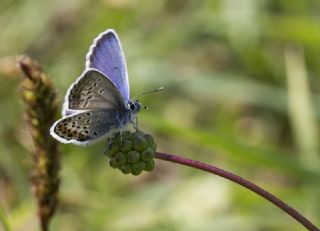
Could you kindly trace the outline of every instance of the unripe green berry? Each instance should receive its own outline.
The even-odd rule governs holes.
[[[125,139],[130,139],[132,134],[130,131],[124,131],[122,134],[122,138]]]
[[[141,154],[141,159],[145,161],[148,161],[154,158],[154,151],[150,148],[148,148],[144,150]]]
[[[132,172],[132,169],[130,164],[127,164],[120,166],[120,168],[124,174],[128,174]]]
[[[107,145],[107,147],[104,152],[105,155],[111,158],[118,152],[120,151],[120,144],[115,142],[116,143],[111,143],[111,145]]]
[[[154,142],[151,143],[151,147],[155,152],[157,148],[157,146],[155,142]]]
[[[144,137],[148,143],[148,144],[152,144],[150,143],[154,142],[154,140],[152,136],[148,134],[144,134]]]
[[[115,159],[113,157],[111,160],[110,158],[109,165],[114,168],[118,168],[118,165]]]
[[[151,135],[147,134],[145,134],[144,137],[147,141],[148,145],[148,147],[150,147],[155,151],[157,147],[156,148],[156,143],[154,141],[153,137]]]
[[[126,155],[124,153],[120,152],[117,153],[112,157],[112,161],[113,159],[117,164],[117,166],[121,166],[121,165],[126,163],[127,162]]]
[[[142,151],[146,148],[148,144],[144,138],[144,137],[139,134],[140,133],[135,133],[132,138],[134,147],[134,149],[138,151]]]
[[[123,140],[120,146],[121,151],[124,153],[126,153],[132,150],[133,148],[133,144],[130,140],[124,139],[126,140]]]
[[[147,171],[152,171],[154,169],[155,163],[153,159],[151,160],[150,160],[144,163],[146,164],[144,170]]]
[[[116,141],[120,141],[119,142],[124,140],[126,139],[130,139],[130,138],[132,134],[130,131],[120,131],[116,132],[114,135],[113,133],[113,137],[112,140]]]
[[[145,169],[145,164],[146,166],[145,162],[141,161],[138,162],[133,164],[132,165],[132,174],[135,175],[140,175],[143,170]]]
[[[136,151],[131,151],[127,153],[127,157],[128,163],[135,163],[139,161],[140,157],[140,153]]]

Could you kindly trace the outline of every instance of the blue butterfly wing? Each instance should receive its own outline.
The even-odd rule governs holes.
[[[129,102],[130,93],[128,77],[125,59],[120,41],[118,36],[114,30],[110,29],[102,33],[96,38],[91,46],[86,58],[86,68],[94,68],[98,70],[108,77],[114,84],[122,95],[125,102]]]

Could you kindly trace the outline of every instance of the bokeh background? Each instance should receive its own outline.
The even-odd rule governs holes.
[[[25,53],[40,61],[44,69],[52,78],[61,102],[68,87],[83,71],[86,53],[94,38],[105,29],[114,28],[120,36],[127,61],[132,95],[164,85],[165,90],[160,93],[144,96],[141,100],[150,109],[139,114],[139,127],[155,137],[160,151],[182,155],[216,165],[238,174],[269,190],[320,226],[320,169],[319,146],[320,86],[320,2],[316,0],[161,0],[157,1],[117,0],[58,0],[54,1],[32,0],[0,0],[0,109],[1,113],[0,134],[0,221],[10,224],[11,230],[38,230],[35,201],[31,192],[29,176],[32,160],[30,153],[32,146],[28,129],[23,119],[23,107],[19,96],[21,77],[16,68],[15,59],[20,54]],[[197,230],[246,231],[305,230],[299,224],[273,205],[247,190],[224,179],[195,170],[158,160],[154,171],[137,177],[124,175],[108,166],[108,160],[103,154],[105,141],[88,147],[79,147],[72,145],[61,145],[61,173],[60,206],[51,224],[51,230],[69,231],[78,230]]]

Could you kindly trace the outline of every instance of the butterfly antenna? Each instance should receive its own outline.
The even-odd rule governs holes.
[[[159,88],[152,90],[141,93],[140,93],[136,96],[133,98],[131,99],[134,100],[139,97],[147,94],[154,93],[160,91],[164,89],[164,87],[159,87]],[[144,105],[143,103],[139,102],[141,106],[143,106],[144,109],[147,110],[149,109],[148,106]]]
[[[163,87],[159,87],[159,88],[152,90],[141,93],[138,94],[138,95],[133,98],[134,99],[135,99],[144,95],[157,92],[162,90],[165,88]]]
[[[144,92],[140,93],[135,97],[134,98],[134,99],[142,96],[147,94],[154,93],[160,91],[164,89],[164,87],[159,87],[159,88],[152,90],[151,90]]]

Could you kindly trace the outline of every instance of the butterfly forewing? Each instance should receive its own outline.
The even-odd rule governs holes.
[[[124,56],[119,38],[114,30],[109,29],[103,33],[98,36],[94,41],[87,55],[86,68],[94,68],[100,71],[104,74],[109,77],[114,84],[119,90],[123,97],[127,103],[129,99],[129,85],[126,65]]]
[[[109,79],[101,73],[93,69],[89,69],[80,77],[76,83],[71,86],[67,94],[66,99],[65,105],[65,110],[71,109],[72,110],[85,110],[102,109],[106,109],[110,108],[112,109],[116,109],[121,112],[125,109],[125,104],[123,99],[119,91]],[[68,114],[67,112],[63,114]]]
[[[50,132],[54,137],[60,141],[65,143],[86,144],[101,137],[111,131],[111,129],[119,127],[121,124],[120,116],[118,111],[111,109],[100,109],[98,110],[94,110],[81,113],[63,118],[56,122],[52,127]]]

